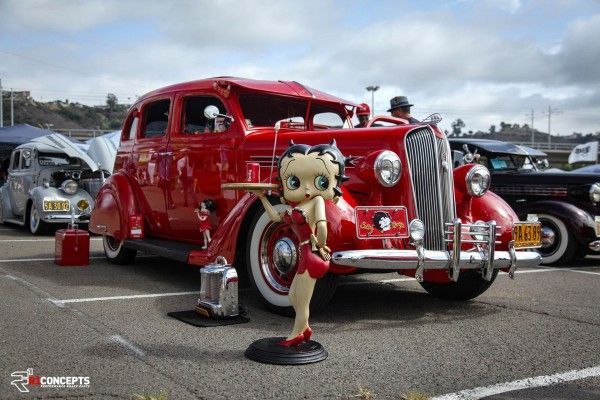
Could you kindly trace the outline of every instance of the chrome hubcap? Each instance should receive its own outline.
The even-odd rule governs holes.
[[[294,243],[291,239],[285,237],[278,240],[275,244],[273,251],[273,263],[278,271],[283,274],[286,274],[290,272],[296,264],[297,260],[297,251],[296,247]]]
[[[39,223],[39,219],[40,219],[39,215],[35,206],[32,206],[30,213],[31,213],[30,220],[30,225],[33,231],[35,231],[36,230]]]
[[[556,240],[556,234],[553,229],[547,226],[543,226],[541,230],[542,236],[542,248],[548,248],[554,245],[554,244]]]

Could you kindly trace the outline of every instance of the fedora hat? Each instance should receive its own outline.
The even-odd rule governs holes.
[[[390,100],[390,109],[386,110],[389,112],[396,108],[403,107],[410,107],[414,104],[410,104],[407,97],[405,96],[396,96]]]

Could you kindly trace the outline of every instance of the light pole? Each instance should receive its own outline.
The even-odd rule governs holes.
[[[375,117],[374,116],[374,93],[381,87],[377,86],[370,86],[366,87],[366,90],[371,92],[372,96],[371,107],[371,118]]]
[[[548,149],[552,148],[551,147],[551,120],[552,114],[560,114],[561,112],[559,109],[548,106],[548,110],[546,113],[548,117]]]

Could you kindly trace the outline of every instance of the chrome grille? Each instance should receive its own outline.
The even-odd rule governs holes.
[[[422,220],[425,226],[424,246],[428,249],[435,250],[446,250],[444,239],[444,223],[453,221],[455,213],[452,173],[452,165],[449,148],[447,141],[436,137],[430,128],[421,128],[408,133],[406,139],[406,150],[414,193],[418,218]]]

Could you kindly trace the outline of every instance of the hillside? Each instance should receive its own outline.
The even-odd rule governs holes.
[[[100,106],[90,106],[66,101],[39,102],[31,98],[28,92],[17,92],[14,96],[14,124],[24,123],[45,128],[49,126],[53,129],[79,129],[112,130],[120,129],[129,105],[118,104],[116,97],[107,97],[107,104]],[[4,107],[3,114],[4,126],[10,125],[10,102],[9,93],[4,92]]]

